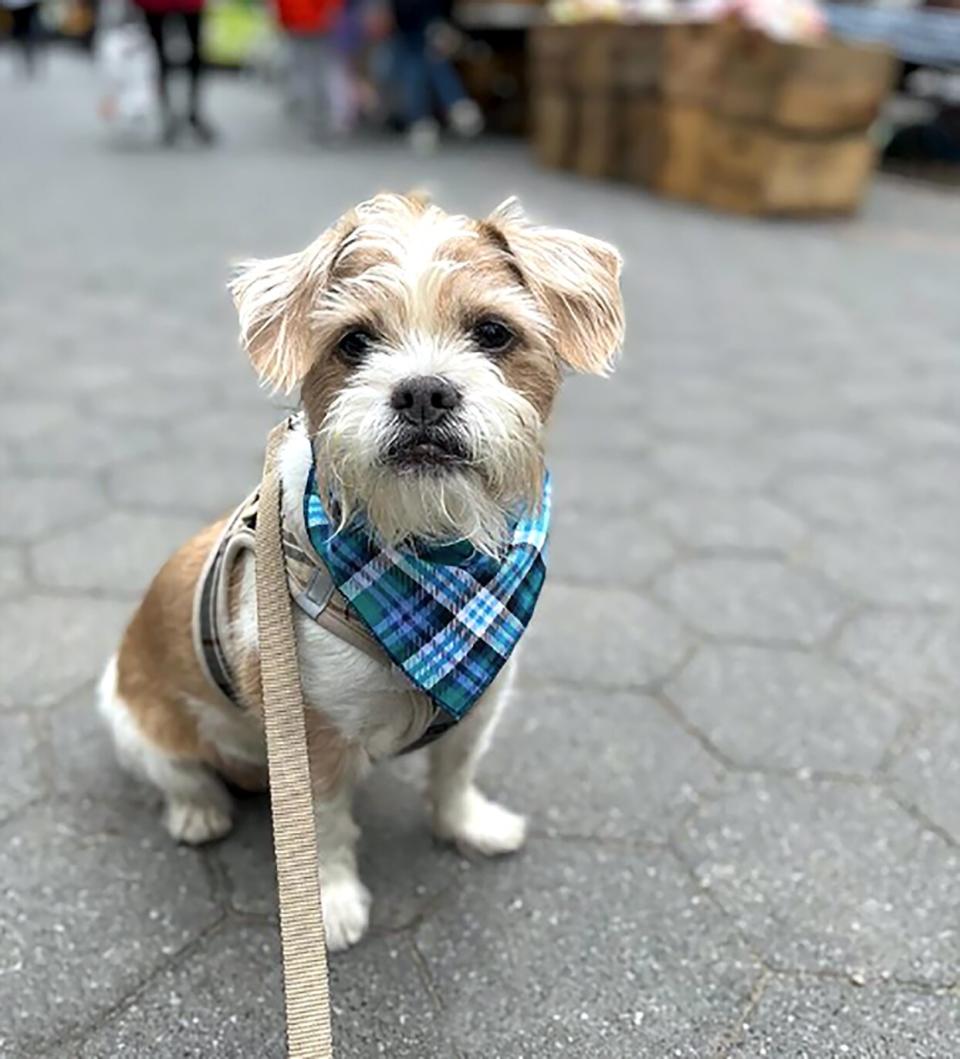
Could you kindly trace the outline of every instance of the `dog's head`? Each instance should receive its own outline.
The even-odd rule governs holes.
[[[287,392],[299,385],[323,483],[336,495],[344,520],[359,509],[390,544],[409,536],[431,539],[466,539],[491,552],[501,543],[509,509],[536,503],[543,472],[543,431],[565,368],[601,374],[608,371],[623,336],[623,314],[618,282],[621,260],[612,246],[573,232],[532,226],[512,202],[481,221],[448,214],[418,198],[384,194],[357,206],[300,253],[244,264],[232,286],[241,324],[241,339],[264,383]]]

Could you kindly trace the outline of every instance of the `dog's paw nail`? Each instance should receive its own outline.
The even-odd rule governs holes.
[[[182,801],[172,801],[167,804],[165,821],[168,832],[177,841],[192,845],[198,845],[221,838],[231,830],[232,820],[229,810],[219,805]]]
[[[371,898],[368,889],[353,875],[339,875],[329,879],[321,879],[322,902],[327,946],[330,951],[340,951],[358,942],[367,930]]]
[[[439,837],[453,841],[464,852],[475,852],[489,856],[511,853],[521,848],[526,838],[527,826],[526,818],[486,799],[477,792],[469,798],[459,811],[442,816],[435,822],[435,831]]]

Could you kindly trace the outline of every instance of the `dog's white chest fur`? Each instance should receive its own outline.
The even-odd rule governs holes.
[[[295,608],[294,617],[305,704],[321,712],[349,742],[361,745],[372,760],[397,752],[416,740],[429,724],[435,709],[425,694],[415,691],[401,674],[351,646]],[[302,501],[312,461],[312,452],[306,434],[292,430],[280,456],[285,516],[291,523],[299,516],[296,508]],[[243,558],[239,605],[227,635],[229,656],[257,648],[255,571],[251,556]]]

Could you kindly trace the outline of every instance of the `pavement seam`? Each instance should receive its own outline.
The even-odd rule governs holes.
[[[734,1048],[743,1041],[748,1027],[749,1019],[757,1008],[769,982],[773,974],[766,966],[762,966],[755,980],[744,1007],[740,1011],[736,1020],[727,1030],[722,1032],[715,1043],[713,1051],[715,1059],[729,1059]]]
[[[179,965],[182,960],[201,947],[224,928],[230,919],[226,912],[221,912],[217,919],[200,930],[195,936],[174,952],[165,957],[145,976],[126,993],[86,1025],[76,1026],[44,1044],[40,1050],[30,1053],[36,1059],[48,1055],[51,1048],[58,1048],[68,1045],[81,1046],[136,1002],[156,980],[168,971]]]

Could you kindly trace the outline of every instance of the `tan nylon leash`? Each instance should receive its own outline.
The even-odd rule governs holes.
[[[268,437],[256,529],[256,579],[259,646],[278,890],[288,1049],[289,1059],[330,1059],[333,1055],[326,951],[304,709],[290,599],[282,549],[280,491],[277,455],[289,426],[284,422],[273,429]]]

